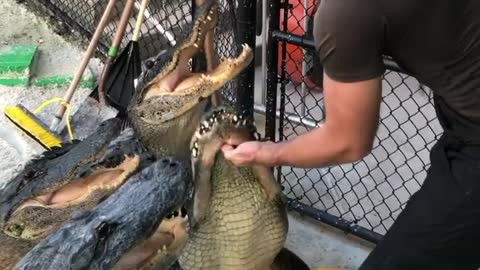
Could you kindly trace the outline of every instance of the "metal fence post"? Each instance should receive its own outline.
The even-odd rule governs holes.
[[[255,50],[256,44],[256,0],[238,0],[237,17],[237,31],[237,45],[246,44],[253,50]],[[253,118],[254,98],[255,67],[254,63],[255,60],[254,58],[251,64],[240,74],[238,79],[237,102],[237,109],[245,114],[245,116]],[[242,49],[240,45],[238,49]]]
[[[266,109],[265,118],[265,135],[266,139],[274,141],[276,140],[276,121],[277,99],[278,75],[278,55],[279,45],[277,40],[272,36],[272,32],[279,29],[280,21],[280,1],[272,0],[268,0],[268,9],[267,18],[268,22],[267,43],[263,45],[267,47],[266,57],[267,71],[267,84],[265,105]]]

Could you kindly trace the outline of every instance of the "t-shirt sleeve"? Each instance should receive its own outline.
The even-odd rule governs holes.
[[[385,23],[384,18],[379,9],[372,5],[370,1],[346,0],[320,0],[322,1],[315,15],[314,22],[314,37],[316,49],[318,52],[325,73],[330,77],[335,80],[343,82],[353,82],[367,80],[381,76],[385,71],[382,58]]]

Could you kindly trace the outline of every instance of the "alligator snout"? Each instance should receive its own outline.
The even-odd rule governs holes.
[[[175,168],[179,165],[178,164],[174,159],[170,158],[164,158],[161,160],[161,164],[165,167],[163,168]]]

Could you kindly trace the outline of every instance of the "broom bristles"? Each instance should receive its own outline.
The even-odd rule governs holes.
[[[4,111],[5,116],[14,124],[25,134],[40,144],[45,148],[49,150],[53,147],[61,147],[63,142],[58,136],[49,129],[33,114],[21,105],[6,107]]]

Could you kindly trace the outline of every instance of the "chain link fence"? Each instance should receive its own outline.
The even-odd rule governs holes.
[[[282,167],[277,170],[277,176],[293,209],[353,233],[373,242],[378,242],[395,220],[412,194],[418,190],[426,176],[426,170],[430,164],[429,151],[443,130],[437,120],[432,101],[431,91],[418,83],[415,79],[393,67],[383,75],[383,101],[381,106],[379,127],[372,153],[359,162],[323,168],[309,169]],[[289,0],[287,21],[283,21],[284,13],[280,13],[280,31],[271,30],[279,43],[278,90],[279,97],[280,119],[277,128],[279,140],[290,140],[321,124],[325,117],[324,98],[321,88],[321,82],[315,85],[323,71],[313,51],[312,28],[312,17],[317,3],[313,0],[299,1]],[[385,59],[388,64],[390,59]]]
[[[155,56],[163,50],[174,47],[189,33],[192,21],[192,0],[151,0],[145,13],[140,38],[138,42],[142,61]],[[92,36],[108,4],[108,0],[39,0],[56,18],[66,24],[71,30],[79,33],[85,40]],[[236,13],[234,0],[218,0],[220,16],[215,36],[215,48],[220,60],[238,55],[241,48],[235,41],[237,33],[236,29]],[[105,56],[115,34],[126,0],[118,0],[98,46],[99,52]],[[130,20],[120,47],[121,51],[132,38],[135,25],[142,0],[137,0],[133,9]],[[224,86],[223,93],[228,101],[235,102],[236,96],[236,79]]]

